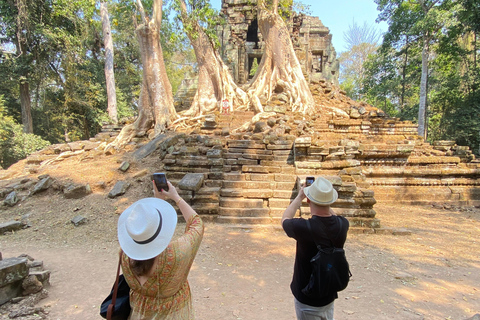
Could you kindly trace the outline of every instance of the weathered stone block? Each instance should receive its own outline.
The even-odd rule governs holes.
[[[8,194],[3,203],[8,206],[12,207],[13,206],[17,203],[18,203],[19,199],[18,199],[16,191],[13,191]]]
[[[265,149],[265,144],[256,142],[257,141],[249,140],[231,140],[226,144],[231,148],[236,148],[255,149]]]
[[[297,161],[296,163],[295,161],[296,168],[301,169],[319,169],[324,167],[323,163],[321,162],[302,161],[302,162]]]
[[[289,205],[291,201],[289,200],[291,199],[284,199],[270,198],[269,201],[269,207],[272,208],[284,208],[286,209]]]
[[[219,210],[219,215],[226,216],[248,217],[256,217],[269,216],[269,213],[270,209],[268,208],[232,208],[220,207]]]
[[[220,200],[220,205],[221,207],[234,208],[262,208],[264,207],[264,203],[263,199],[252,199],[236,198],[232,198],[222,197]]]
[[[239,158],[237,161],[238,164],[241,165],[257,165],[259,161],[250,159]]]
[[[78,215],[79,216],[75,216],[71,221],[75,226],[77,226],[87,223],[87,218],[86,218],[82,216]]]
[[[270,174],[257,174],[253,173],[251,174],[245,174],[245,178],[246,180],[255,181],[274,181],[274,175]]]
[[[10,222],[2,223],[0,225],[0,235],[2,235],[6,232],[9,232],[18,230],[22,229],[24,225],[22,222],[18,221],[8,221]]]
[[[194,191],[198,191],[202,186],[205,180],[205,175],[201,173],[187,173],[182,179],[179,183],[178,186],[180,189]]]
[[[123,161],[120,166],[119,169],[120,171],[125,172],[129,169],[130,165],[131,164],[127,161]]]
[[[13,298],[20,295],[22,289],[21,284],[22,281],[28,274],[27,258],[8,258],[0,261],[0,305],[1,305]]]
[[[207,150],[207,157],[210,158],[222,158],[223,152],[223,150],[217,149]]]
[[[295,147],[295,148],[300,147],[310,147],[312,142],[311,137],[300,137],[296,139],[294,143]]]
[[[128,189],[130,185],[128,182],[124,181],[118,181],[108,195],[109,198],[114,198],[118,196],[123,195]]]
[[[207,163],[209,164],[207,165],[214,166],[223,166],[224,162],[224,159],[219,158],[221,159],[212,158],[214,159],[209,158]]]
[[[75,185],[73,184],[68,186],[63,190],[64,196],[65,198],[70,199],[78,199],[84,197],[92,192],[89,184],[83,185]]]
[[[263,160],[273,161],[275,157],[273,155],[257,154],[242,154],[242,157],[246,159]]]
[[[53,183],[54,182],[52,178],[48,176],[40,180],[34,187],[32,191],[32,194],[35,194],[48,189]]]

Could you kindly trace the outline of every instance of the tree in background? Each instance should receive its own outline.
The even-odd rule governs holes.
[[[340,64],[340,88],[344,90],[349,97],[356,100],[360,99],[363,91],[364,68],[364,64],[369,56],[375,53],[377,49],[381,34],[374,26],[369,25],[365,22],[363,26],[359,26],[354,20],[351,26],[350,24],[348,29],[344,34],[344,39],[346,44],[347,50],[341,54],[339,58]]]
[[[101,48],[100,41],[90,40],[99,34],[94,28],[92,33],[91,24],[95,9],[93,1],[34,1],[26,7],[29,13],[29,30],[24,38],[32,39],[27,47],[25,59],[18,52],[14,44],[16,37],[12,32],[15,23],[21,16],[17,10],[12,10],[4,0],[1,4],[0,24],[7,26],[0,31],[3,45],[1,54],[2,58],[1,78],[10,80],[0,83],[0,91],[5,95],[6,112],[20,122],[21,117],[19,111],[21,107],[17,100],[21,93],[10,85],[22,78],[27,80],[33,121],[33,131],[53,143],[83,139],[87,139],[99,130],[99,117],[106,108],[104,88],[104,74],[98,71],[103,69],[103,62],[98,59]],[[21,77],[28,73],[28,78]]]
[[[452,8],[453,4],[451,0],[415,0],[406,2],[393,0],[375,0],[381,13],[378,19],[389,22],[389,29],[387,33],[393,38],[399,39],[403,35],[407,35],[420,44],[422,49],[422,70],[420,84],[420,91],[418,113],[418,135],[426,139],[426,121],[427,97],[428,63],[432,48],[431,47],[442,35],[442,30],[450,25],[453,21]]]
[[[263,108],[260,102],[260,97],[264,97],[268,101],[271,97],[273,92],[284,92],[288,97],[290,106],[294,112],[298,112],[306,114],[311,114],[315,112],[313,97],[311,93],[294,50],[287,26],[281,17],[278,12],[278,0],[273,0],[271,5],[267,6],[266,0],[258,0],[258,12],[257,16],[259,28],[263,36],[265,43],[265,50],[257,71],[247,91],[254,108],[256,112],[263,112]]]
[[[118,123],[117,111],[116,92],[115,85],[114,62],[114,55],[113,42],[112,37],[107,3],[101,0],[100,7],[102,22],[104,43],[105,49],[105,73],[107,93],[107,102],[108,104],[107,111],[112,122],[116,124]]]
[[[125,126],[115,140],[106,148],[121,147],[130,141],[133,137],[146,135],[149,130],[154,128],[154,135],[164,132],[169,124],[178,117],[174,107],[172,89],[167,74],[163,58],[163,53],[160,40],[160,33],[162,22],[162,12],[163,0],[154,0],[151,17],[147,17],[146,13],[141,0],[137,0],[137,5],[141,18],[141,24],[136,28],[136,32],[140,50],[143,69],[143,77],[138,109],[138,115],[134,123]]]
[[[49,142],[36,135],[29,133],[24,133],[21,125],[18,124],[12,117],[7,115],[5,111],[5,102],[2,96],[0,96],[0,167],[6,169],[11,165],[19,160],[24,158],[34,152],[42,149],[49,145]]]
[[[432,73],[434,77],[431,104],[432,119],[429,123],[432,139],[444,139],[448,137],[456,140],[459,144],[468,145],[478,153],[480,140],[479,134],[480,126],[480,95],[477,88],[480,83],[480,70],[477,64],[478,57],[477,40],[480,23],[480,3],[467,0],[462,2],[463,6],[454,11],[457,18],[456,24],[450,26],[436,49],[436,56],[432,64]]]
[[[31,112],[30,85],[34,65],[39,57],[45,53],[42,44],[42,29],[45,25],[49,26],[51,15],[51,3],[46,1],[18,0],[0,1],[0,14],[2,21],[2,43],[7,43],[15,47],[14,53],[10,57],[12,65],[15,69],[14,75],[18,84],[18,93],[20,98],[21,114],[21,118],[24,132],[29,133],[33,133],[33,124]]]
[[[198,87],[190,108],[184,112],[182,112],[182,116],[189,117],[195,117],[210,113],[220,109],[221,102],[225,99],[229,101],[229,111],[236,109],[245,109],[249,106],[248,98],[245,92],[236,85],[227,67],[221,58],[215,46],[212,31],[215,30],[211,20],[214,15],[214,11],[208,2],[203,1],[190,1],[188,9],[185,0],[178,0],[178,8],[184,29],[194,49],[197,62],[198,74]],[[210,26],[210,35],[206,32],[206,28],[202,27],[201,22],[207,27]]]
[[[428,13],[428,20],[420,6],[411,11],[414,1],[404,6],[391,5],[389,9],[397,8],[397,12],[389,22],[389,31],[385,34],[383,44],[376,54],[370,57],[364,66],[366,70],[364,84],[365,97],[367,101],[385,109],[390,115],[399,117],[403,120],[416,120],[419,116],[422,77],[425,73],[421,66],[425,58],[424,38],[419,27],[438,26],[434,21],[441,20],[442,28],[436,33],[429,46],[428,71],[428,112],[426,116],[428,127],[427,140],[456,140],[458,145],[467,145],[478,154],[480,141],[479,131],[480,123],[480,98],[478,94],[478,87],[480,74],[477,64],[479,52],[477,44],[479,27],[480,5],[479,1],[465,0],[453,2],[446,1],[434,3],[439,7]]]

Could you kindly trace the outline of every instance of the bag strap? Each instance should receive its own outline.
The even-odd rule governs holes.
[[[107,311],[107,315],[106,319],[109,320],[112,318],[115,305],[117,296],[118,286],[120,272],[121,264],[122,257],[123,251],[121,251],[119,257],[119,261],[117,269],[116,278],[114,285],[114,288],[112,297],[112,301],[109,305]]]
[[[332,240],[329,236],[327,232],[324,224],[323,221],[322,222],[320,218],[320,226],[322,230],[325,235],[330,241],[332,247],[335,248],[335,247]],[[321,247],[316,241],[311,227],[310,220],[311,219],[307,219],[306,222],[307,222],[307,226],[312,237],[317,247],[317,248],[321,249]],[[342,230],[343,224],[342,219],[338,219],[338,220],[340,224],[340,231]]]

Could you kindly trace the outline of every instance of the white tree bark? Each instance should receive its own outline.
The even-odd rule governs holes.
[[[425,139],[426,137],[426,132],[425,128],[426,122],[426,112],[427,90],[428,68],[428,59],[429,55],[428,48],[428,40],[424,40],[422,51],[422,66],[420,88],[419,106],[418,119],[418,135]]]
[[[114,65],[114,58],[113,43],[108,12],[107,3],[102,1],[100,7],[102,21],[104,41],[105,51],[105,73],[107,93],[108,105],[107,110],[110,118],[115,124],[118,123],[117,111],[116,90],[115,86]]]
[[[193,21],[188,15],[187,8],[185,1],[181,0],[180,6],[182,21],[184,25],[190,25],[187,32],[187,35],[194,49],[198,65],[198,89],[189,109],[181,113],[183,116],[196,117],[216,111],[221,109],[221,102],[228,99],[229,112],[236,110],[248,108],[249,103],[247,94],[240,88],[235,83],[227,67],[214,47],[207,35],[197,21]]]
[[[292,111],[307,114],[311,114],[315,112],[313,98],[297,57],[295,53],[288,28],[278,13],[278,0],[274,1],[270,12],[266,7],[264,1],[259,0],[258,23],[261,32],[265,40],[265,51],[257,71],[247,92],[250,98],[256,112],[264,112],[259,97],[263,96],[266,100],[270,99],[274,91],[280,91],[285,93],[288,97],[290,106]]]

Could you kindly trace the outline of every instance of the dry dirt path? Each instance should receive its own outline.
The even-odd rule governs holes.
[[[480,211],[450,211],[425,207],[376,205],[375,210],[384,227],[406,228],[413,233],[406,235],[349,234],[346,250],[353,274],[349,287],[340,293],[335,305],[335,320],[406,319],[467,319],[480,311]],[[292,272],[295,243],[277,228],[243,229],[232,226],[206,223],[205,237],[189,277],[198,320],[227,319],[241,319],[248,320],[265,319],[286,320],[295,319],[289,284]],[[40,306],[48,305],[48,319],[90,320],[99,319],[98,306],[111,287],[115,275],[117,246],[114,227],[108,228],[100,236],[96,230],[101,223],[94,221],[66,233],[53,228],[43,230],[38,219],[37,226],[11,234],[0,236],[0,250],[5,258],[26,253],[43,262],[46,268],[52,272],[48,298],[39,302]],[[0,319],[9,319],[6,315],[0,313]],[[110,225],[114,225],[114,218],[110,218]]]

